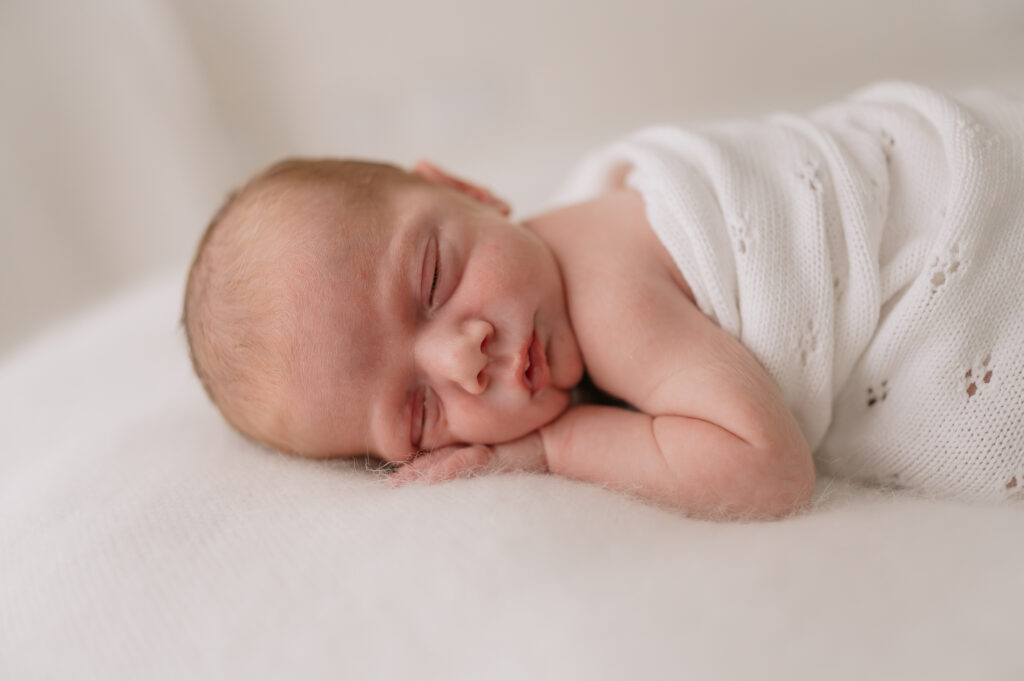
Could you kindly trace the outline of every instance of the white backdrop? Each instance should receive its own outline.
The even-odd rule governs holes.
[[[1024,79],[1024,3],[1014,0],[778,0],[679,1],[675,0],[524,0],[514,3],[394,0],[370,3],[219,0],[108,0],[86,3],[69,0],[6,0],[0,3],[0,307],[0,353],[8,350],[45,325],[158,270],[183,271],[204,224],[227,190],[267,162],[288,154],[378,157],[407,164],[425,155],[494,187],[524,212],[536,210],[579,152],[638,125],[806,108],[881,77],[912,78],[948,89],[981,84],[1019,93]]]

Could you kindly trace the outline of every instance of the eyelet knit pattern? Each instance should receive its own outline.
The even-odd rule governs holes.
[[[1024,500],[1024,106],[981,91],[954,98],[914,84],[890,82],[867,87],[843,101],[800,116],[784,114],[687,130],[670,127],[648,128],[589,156],[576,168],[561,198],[572,201],[599,193],[622,176],[643,195],[649,222],[687,280],[702,311],[746,345],[775,380],[821,465],[828,471],[872,483],[973,498]]]

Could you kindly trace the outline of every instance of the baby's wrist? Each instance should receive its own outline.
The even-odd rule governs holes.
[[[541,447],[547,471],[561,474],[565,468],[563,460],[567,454],[569,445],[573,440],[573,431],[578,425],[585,412],[595,408],[593,405],[570,406],[557,418],[536,431],[541,441]]]
[[[530,445],[532,449],[532,458],[534,469],[540,472],[547,472],[549,471],[544,440],[539,430],[529,433]]]
[[[539,441],[539,447],[544,463],[545,470],[550,472],[555,470],[553,456],[557,451],[557,444],[560,438],[560,434],[562,430],[559,426],[562,417],[538,429],[535,433]],[[563,417],[574,408],[571,408],[562,414]]]
[[[491,446],[496,453],[500,469],[508,471],[516,471],[547,472],[548,468],[542,438],[536,430],[519,439],[505,443]]]

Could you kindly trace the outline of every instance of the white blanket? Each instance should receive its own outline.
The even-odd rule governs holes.
[[[190,369],[177,319],[183,276],[177,273],[91,313],[0,362],[0,680],[181,680],[485,679],[489,680],[752,679],[1024,679],[1021,633],[1024,510],[1015,505],[965,504],[868,489],[822,479],[809,513],[773,523],[715,523],[683,517],[589,485],[547,475],[493,476],[428,487],[387,488],[357,463],[306,461],[260,450],[234,434],[210,405]]]
[[[750,349],[776,381],[821,464],[834,473],[892,486],[907,486],[930,492],[995,499],[1024,497],[1024,218],[1024,105],[981,93],[954,99],[920,86],[884,82],[806,116],[776,115],[760,121],[736,121],[691,132],[669,127],[645,129],[587,158],[573,174],[560,200],[582,199],[624,179],[643,194],[650,223],[691,285],[700,308]]]

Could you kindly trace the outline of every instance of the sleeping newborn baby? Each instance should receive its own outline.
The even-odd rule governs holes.
[[[409,171],[385,164],[329,160],[276,163],[229,197],[203,236],[187,282],[184,320],[195,371],[226,420],[247,437],[286,452],[317,458],[370,454],[396,464],[395,483],[507,470],[547,471],[608,486],[695,514],[732,517],[783,516],[807,504],[815,483],[811,452],[831,472],[875,483],[968,497],[1003,498],[1024,488],[1024,281],[1017,261],[1024,250],[1024,108],[984,94],[955,100],[913,84],[881,84],[803,117],[785,115],[691,130],[648,128],[589,156],[572,174],[556,208],[524,222],[511,221],[509,207],[489,191],[422,161]],[[606,405],[573,398],[583,377],[619,403]]]

